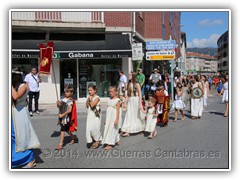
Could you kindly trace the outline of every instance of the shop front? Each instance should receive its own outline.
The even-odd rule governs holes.
[[[75,91],[73,97],[79,101],[84,101],[88,94],[87,89],[88,85],[92,83],[96,85],[98,89],[98,95],[101,97],[108,97],[108,87],[112,85],[118,85],[119,77],[119,70],[124,70],[127,76],[132,69],[132,63],[131,59],[132,53],[131,47],[128,35],[116,34],[106,34],[104,40],[90,41],[55,41],[54,46],[53,65],[55,70],[56,82],[56,86],[54,81],[52,69],[50,76],[43,76],[43,81],[40,85],[41,92],[40,103],[55,103],[57,98],[55,89],[57,86],[58,96],[63,95],[65,87],[69,85],[73,87]],[[15,45],[13,40],[12,61],[12,66],[16,65],[25,56],[25,61],[28,66],[25,71],[30,71],[30,67],[37,66],[39,59],[35,57],[33,62],[33,58],[28,58],[31,56],[38,55],[38,49],[31,48],[21,49]],[[36,42],[32,42],[32,44],[36,44]]]

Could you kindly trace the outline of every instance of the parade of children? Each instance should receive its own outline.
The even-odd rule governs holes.
[[[131,139],[133,135],[144,138],[147,133],[147,141],[152,141],[161,135],[161,128],[168,128],[169,119],[171,128],[180,123],[185,123],[189,121],[189,117],[192,122],[199,122],[193,121],[201,118],[205,112],[203,108],[207,108],[207,102],[210,92],[207,76],[201,75],[176,76],[176,89],[170,91],[175,93],[173,97],[169,92],[169,88],[170,75],[166,75],[162,76],[157,68],[154,68],[152,75],[145,80],[145,75],[141,83],[138,82],[137,73],[133,72],[129,72],[126,78],[122,70],[119,71],[122,79],[118,85],[112,85],[108,86],[108,93],[103,102],[102,97],[98,96],[98,87],[93,83],[88,84],[87,89],[87,96],[84,100],[84,104],[87,116],[84,120],[81,116],[77,117],[79,110],[77,107],[77,102],[73,97],[75,90],[72,86],[66,86],[64,90],[64,95],[56,102],[58,110],[58,125],[60,125],[60,139],[55,150],[60,151],[66,146],[77,143],[76,131],[84,131],[86,138],[80,137],[86,142],[87,148],[94,149],[112,150],[117,147],[121,147],[124,142],[122,139]],[[12,162],[14,166],[20,166],[25,165],[30,168],[35,167],[35,161],[33,157],[32,147],[36,147],[40,146],[37,136],[32,127],[29,113],[25,105],[27,94],[27,87],[20,78],[21,72],[13,72],[13,80],[12,95],[14,108],[12,122],[18,122],[21,117],[26,118],[27,129],[31,129],[34,146],[29,145],[22,149],[24,152],[17,154],[17,150],[14,149]],[[225,103],[225,110],[224,117],[228,117],[228,76],[226,75],[223,80],[223,86],[219,95],[223,95],[222,102]],[[20,123],[11,130],[20,133],[28,133]],[[29,156],[29,160],[16,162],[16,158],[20,158],[24,156]],[[86,121],[86,126],[78,128],[78,121]],[[15,109],[21,106],[25,106],[24,111],[20,112]],[[186,110],[186,105],[190,106],[190,112]],[[180,111],[181,117],[179,122],[178,115]],[[66,138],[64,133],[67,133],[70,137]],[[12,140],[14,146],[18,141]],[[107,109],[102,109],[103,103]],[[138,70],[142,73],[142,69]],[[217,91],[213,89],[210,91]]]

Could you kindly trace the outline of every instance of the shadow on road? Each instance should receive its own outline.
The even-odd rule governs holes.
[[[59,137],[60,135],[60,131],[54,131],[51,135],[51,137]]]
[[[220,115],[218,116],[223,116],[224,114],[225,113],[217,112],[208,112],[211,114]]]
[[[40,156],[42,153],[41,149],[34,149],[34,155],[36,163],[44,163],[44,162],[40,157]]]

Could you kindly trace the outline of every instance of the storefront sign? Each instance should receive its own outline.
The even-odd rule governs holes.
[[[132,44],[132,60],[137,60],[135,61],[139,60],[142,60],[143,59],[142,44],[143,43],[136,43]]]
[[[98,50],[100,51],[86,52],[83,51],[79,52],[65,52],[55,51],[53,55],[53,59],[79,59],[98,58],[120,58],[131,57],[132,55],[132,50]],[[34,52],[18,51],[13,51],[12,54],[12,58],[39,58],[39,51]]]
[[[147,41],[146,44],[146,50],[174,50],[176,46],[176,44],[175,40],[165,40],[161,41]]]
[[[173,51],[152,51],[146,52],[146,60],[150,60],[148,61],[155,60],[174,60],[175,58],[175,51],[171,50]]]
[[[131,51],[119,51],[115,50],[117,51],[104,51],[88,52],[78,52],[60,53],[61,58],[81,59],[96,58],[118,58],[131,57],[132,54]]]
[[[38,58],[39,56],[39,52],[38,51],[36,52],[21,52],[13,51],[12,54],[12,58]]]
[[[54,53],[53,55],[53,59],[60,59],[61,58],[60,53]]]
[[[76,53],[70,52],[68,55],[69,58],[92,58],[95,56],[91,53]]]

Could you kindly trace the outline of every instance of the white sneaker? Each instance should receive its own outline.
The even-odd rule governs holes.
[[[33,116],[33,112],[31,111],[29,112],[30,116]]]
[[[37,110],[36,112],[35,110],[36,114],[40,114],[41,113]]]

